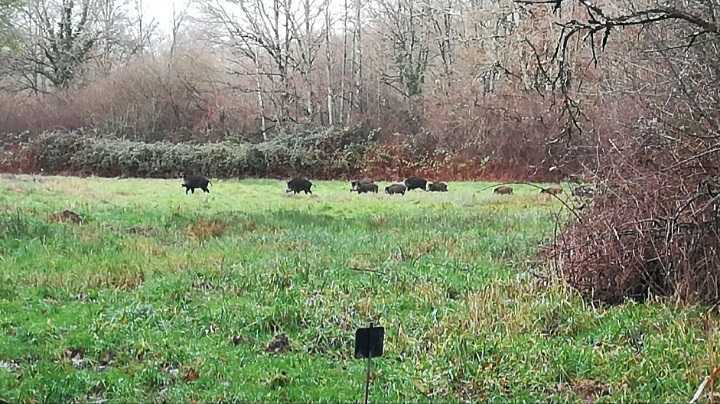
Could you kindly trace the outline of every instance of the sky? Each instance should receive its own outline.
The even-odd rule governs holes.
[[[189,0],[143,0],[143,6],[147,19],[155,18],[158,23],[161,30],[164,33],[168,32],[172,23],[171,23],[173,12],[173,3],[175,6],[175,10],[179,13],[188,6]]]

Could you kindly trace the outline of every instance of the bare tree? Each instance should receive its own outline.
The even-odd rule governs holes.
[[[454,7],[453,0],[449,0],[446,4],[440,5],[437,7],[430,6],[429,13],[434,32],[435,42],[441,62],[442,67],[442,71],[441,75],[444,81],[443,92],[446,96],[451,86],[453,72],[453,65],[455,61],[454,48],[455,44],[453,40],[456,35],[455,33],[457,22],[453,20],[460,15],[454,12]]]
[[[260,57],[258,54],[259,48],[255,48],[253,48],[254,52],[252,60],[253,60],[253,65],[255,69],[255,91],[257,99],[257,103],[260,125],[261,132],[264,141],[268,141],[267,132],[267,127],[265,115],[266,110],[261,77],[263,76],[260,63]]]
[[[105,75],[112,70],[115,61],[118,59],[114,53],[115,49],[121,44],[122,26],[120,21],[127,22],[127,15],[122,3],[115,0],[98,0],[98,15],[99,25],[102,29],[103,35],[99,38],[97,47],[102,50],[97,58],[97,62],[100,69]]]
[[[389,45],[393,60],[392,71],[384,73],[384,82],[403,96],[407,104],[408,111],[413,115],[417,113],[414,102],[417,97],[422,95],[431,52],[431,27],[430,10],[427,4],[417,2],[413,0],[378,0],[373,3],[372,15],[379,33],[385,37],[385,43]]]
[[[188,14],[187,9],[178,10],[176,6],[175,2],[173,2],[172,7],[171,26],[170,49],[170,60],[172,61],[178,46],[179,39],[182,28],[184,24],[188,18]]]
[[[302,0],[301,9],[298,13],[291,9],[292,3],[288,1],[284,5],[289,8],[285,10],[286,17],[292,32],[292,38],[297,44],[298,52],[297,61],[293,60],[302,78],[305,88],[305,102],[304,115],[312,121],[315,111],[313,100],[315,96],[313,82],[311,78],[318,52],[322,43],[323,32],[315,27],[323,10],[322,4],[328,4],[327,0],[325,0],[321,3],[311,0]],[[325,8],[327,13],[330,11]]]
[[[364,108],[362,101],[363,64],[362,45],[362,5],[361,0],[355,0],[355,14],[353,36],[353,45],[352,60],[354,83],[355,91],[354,95],[359,111],[363,114]],[[352,109],[353,104],[352,97],[350,104]],[[350,120],[348,117],[348,123]]]
[[[20,0],[0,0],[0,48],[4,47],[8,45],[15,25],[13,21],[21,3]]]
[[[326,59],[327,101],[328,125],[333,126],[334,122],[334,102],[332,76],[332,50],[331,46],[332,28],[332,21],[330,7],[331,3],[330,0],[326,0],[324,3],[325,13],[325,25],[324,29],[325,33],[325,53]]]
[[[84,66],[93,56],[92,50],[98,41],[102,33],[98,26],[97,3],[92,0],[83,0],[79,5],[71,0],[64,0],[57,2],[50,0],[35,0],[23,8],[24,17],[32,30],[25,33],[22,52],[14,61],[15,69],[21,74],[26,86],[34,90],[40,90],[38,83],[31,78],[36,74],[48,80],[54,88],[67,88],[80,74]]]
[[[157,33],[158,23],[154,18],[146,21],[142,0],[97,0],[98,25],[102,33],[95,48],[96,58],[101,73],[108,75],[117,65],[122,66],[137,55],[141,55],[151,46],[153,37]],[[173,3],[173,23],[175,22],[175,9]],[[174,23],[171,34],[176,33],[176,28]],[[174,42],[170,42],[172,47]]]
[[[345,88],[347,72],[348,55],[347,51],[348,41],[348,31],[349,9],[348,0],[344,0],[343,27],[343,39],[342,62],[340,81],[341,79],[339,115],[341,124],[345,122],[345,110],[346,90]]]
[[[558,23],[561,29],[557,50],[553,56],[559,65],[558,75],[553,79],[554,84],[567,73],[571,40],[577,37],[586,42],[593,62],[598,63],[597,51],[605,48],[611,35],[625,28],[650,26],[675,21],[685,24],[693,29],[685,35],[687,48],[691,47],[700,38],[708,36],[717,37],[720,33],[720,26],[716,21],[720,6],[720,0],[690,0],[679,3],[671,0],[655,1],[626,2],[624,7],[617,3],[612,7],[602,7],[589,0],[515,0],[517,4],[534,5],[553,3],[553,10],[557,12],[567,7],[576,6],[585,14],[585,20],[575,18]]]
[[[18,50],[19,37],[18,32],[18,16],[21,4],[19,0],[0,0],[0,72],[3,72],[9,65],[10,60],[14,57]],[[0,85],[4,85],[3,80],[0,78]]]
[[[133,18],[129,0],[29,0],[22,4],[15,19],[19,22],[16,27],[17,51],[9,58],[13,74],[21,89],[29,89],[39,93],[54,89],[65,89],[74,84],[79,84],[78,79],[85,78],[87,72],[98,72],[106,75],[118,64],[122,65],[132,57],[148,42],[150,33],[154,31],[155,24],[142,28],[140,36],[136,37],[132,34]]]
[[[290,71],[297,64],[291,63],[292,21],[293,17],[288,14],[292,7],[292,0],[272,0],[268,6],[264,0],[241,1],[225,0],[201,0],[200,4],[205,17],[205,21],[211,29],[210,42],[231,49],[234,60],[230,61],[235,65],[234,73],[239,76],[256,75],[257,89],[262,89],[262,93],[268,94],[275,105],[275,121],[282,126],[290,118],[289,107],[294,98],[290,90]],[[253,71],[248,71],[246,62],[252,61]],[[265,61],[270,63],[267,70]],[[265,86],[266,82],[270,84],[271,88]]]
[[[153,18],[147,19],[145,15],[144,0],[134,0],[133,9],[134,17],[130,24],[135,28],[134,41],[134,46],[132,49],[131,54],[137,54],[141,55],[145,53],[152,40],[152,36],[156,33],[158,26],[158,22]]]

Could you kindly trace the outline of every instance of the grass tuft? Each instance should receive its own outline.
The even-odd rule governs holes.
[[[187,227],[187,233],[196,240],[201,241],[205,241],[209,239],[221,237],[225,232],[227,228],[227,224],[219,220],[215,219],[209,220],[201,218]]]

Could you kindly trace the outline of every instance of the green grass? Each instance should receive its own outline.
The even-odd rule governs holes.
[[[185,195],[178,181],[114,179],[2,177],[0,183],[0,402],[82,402],[106,399],[110,402],[327,401],[356,401],[362,397],[365,363],[352,358],[354,330],[373,321],[386,327],[385,356],[376,362],[371,394],[375,401],[562,401],[595,398],[607,402],[630,401],[687,402],[700,382],[718,362],[717,317],[702,307],[688,307],[661,300],[608,308],[592,307],[556,281],[541,282],[528,271],[539,246],[553,236],[553,218],[561,205],[530,187],[517,186],[515,196],[494,196],[484,183],[451,183],[449,194],[412,193],[404,197],[350,194],[346,182],[318,182],[312,196],[287,196],[282,182],[270,180],[216,181],[210,194]],[[81,225],[54,222],[49,216],[65,208],[79,213],[87,220]],[[268,343],[281,332],[290,338],[290,352],[265,353]]]

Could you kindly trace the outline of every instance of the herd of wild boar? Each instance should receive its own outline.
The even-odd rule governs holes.
[[[410,176],[402,182],[394,183],[385,187],[384,190],[386,194],[393,195],[397,194],[404,195],[406,192],[418,189],[431,192],[448,192],[448,184],[438,181],[430,183],[424,178],[417,176]],[[201,189],[203,192],[210,193],[208,186],[212,183],[207,177],[200,175],[187,176],[183,174],[183,183],[181,186],[185,188],[186,193],[194,193],[194,189]],[[297,194],[303,192],[306,194],[312,194],[312,182],[305,178],[294,178],[287,182],[287,188],[286,192]],[[379,187],[374,181],[368,178],[351,181],[351,187],[350,192],[365,193],[379,193]],[[572,196],[583,198],[592,198],[593,194],[593,188],[586,186],[577,186],[572,191]],[[540,194],[559,195],[564,191],[560,186],[552,186],[547,188],[541,188]],[[493,192],[500,195],[511,195],[514,189],[506,184],[495,188]]]

